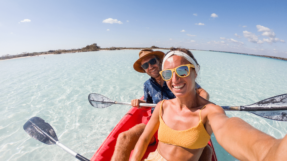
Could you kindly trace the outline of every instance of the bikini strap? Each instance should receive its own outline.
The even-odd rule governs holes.
[[[202,108],[203,110],[206,106],[206,105],[201,108],[199,113],[200,117],[200,122],[201,120],[201,114]]]
[[[159,115],[162,116],[162,110],[163,102],[166,100],[162,100],[161,104],[160,109]]]

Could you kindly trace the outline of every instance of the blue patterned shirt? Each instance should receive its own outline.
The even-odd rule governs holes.
[[[157,83],[155,79],[151,77],[151,78],[144,83],[144,100],[148,103],[152,103],[156,104],[162,100],[165,99],[171,99],[175,98],[175,95],[171,92],[166,83],[165,81],[162,88],[158,83]],[[198,89],[202,87],[196,83],[196,87],[194,88]]]

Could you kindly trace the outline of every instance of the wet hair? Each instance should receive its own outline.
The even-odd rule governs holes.
[[[169,52],[173,51],[180,51],[185,53],[191,57],[196,63],[198,65],[199,65],[193,54],[187,49],[183,48],[174,48],[172,47],[168,53],[167,51],[166,56]]]

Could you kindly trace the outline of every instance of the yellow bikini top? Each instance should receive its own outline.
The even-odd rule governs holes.
[[[165,124],[162,118],[162,108],[164,100],[163,100],[160,107],[159,117],[160,123],[158,131],[158,140],[164,143],[175,145],[190,149],[197,149],[205,147],[208,143],[210,139],[210,135],[207,132],[203,124],[202,125],[201,115],[201,111],[205,106],[199,111],[200,120],[197,126],[193,127],[189,129],[180,131],[172,129]]]

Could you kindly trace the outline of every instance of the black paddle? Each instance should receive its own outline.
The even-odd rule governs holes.
[[[51,126],[51,125],[47,123],[42,119],[39,117],[34,117],[30,119],[24,124],[23,129],[32,137],[37,140],[41,142],[49,145],[54,144],[56,144],[69,153],[78,159],[82,161],[88,161],[90,160],[86,158],[68,148],[59,142],[56,134],[54,130]]]
[[[280,95],[265,99],[256,103],[250,105],[242,106],[222,106],[223,109],[227,111],[247,111],[254,114],[268,119],[280,121],[287,121],[287,111],[283,111],[283,110],[287,110],[287,94],[283,94],[281,95]],[[129,105],[131,105],[131,103],[122,103],[114,101],[102,95],[95,93],[90,93],[88,97],[89,101],[91,105],[97,108],[105,108],[114,104]],[[140,106],[153,107],[157,106],[154,104],[140,103]]]

